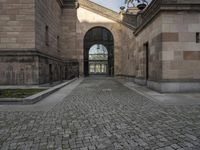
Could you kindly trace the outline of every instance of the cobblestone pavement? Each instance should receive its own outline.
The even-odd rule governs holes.
[[[6,112],[0,111],[0,145],[2,150],[7,149],[26,149],[37,149],[41,150],[46,149],[59,150],[63,149],[70,150],[138,150],[148,149],[152,150],[156,149],[163,150],[172,150],[176,149],[181,150],[200,150],[200,106],[163,106],[153,102],[133,91],[127,88],[112,78],[87,78],[76,88],[61,102],[48,112]]]

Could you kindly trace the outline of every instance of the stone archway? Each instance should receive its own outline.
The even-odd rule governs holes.
[[[89,51],[92,46],[97,45],[101,45],[105,46],[108,52],[108,60],[107,75],[112,76],[114,75],[114,39],[112,34],[109,30],[104,27],[93,27],[95,28],[91,28],[85,35],[84,40],[84,74],[85,76],[89,76]]]

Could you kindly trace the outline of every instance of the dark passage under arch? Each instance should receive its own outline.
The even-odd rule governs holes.
[[[114,75],[114,39],[112,33],[107,29],[103,27],[94,27],[87,32],[84,38],[84,75],[87,76],[92,75],[90,74],[95,74],[102,75],[100,74],[112,76]],[[94,55],[100,55],[102,54],[98,54],[98,47],[103,45],[106,49],[107,53],[107,59],[101,60],[103,59],[96,59],[91,60],[89,56],[89,52],[93,46],[93,49],[95,46],[96,44],[97,49],[97,53]],[[89,65],[98,64],[94,70],[104,70],[106,71],[92,71],[89,69],[93,68]],[[98,68],[100,65],[101,69]],[[95,51],[94,49],[93,51]],[[106,69],[105,68],[106,65]],[[108,62],[105,62],[106,61]]]

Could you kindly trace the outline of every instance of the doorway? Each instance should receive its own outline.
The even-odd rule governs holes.
[[[104,45],[100,44],[96,44],[92,46],[89,51],[89,75],[107,75],[108,73],[108,51],[106,47]]]
[[[94,75],[106,75],[113,76],[114,74],[114,41],[112,33],[107,29],[103,27],[94,27],[87,32],[84,38],[84,74],[85,76]]]

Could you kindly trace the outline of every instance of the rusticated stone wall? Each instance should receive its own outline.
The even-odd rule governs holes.
[[[43,84],[44,83],[57,81],[68,80],[79,76],[78,67],[79,69],[79,63],[78,65],[77,61],[61,61],[57,59],[54,58],[50,59],[43,57],[39,57],[39,84]]]
[[[39,77],[38,74],[38,61],[37,63],[38,58],[35,56],[23,56],[10,55],[6,56],[0,56],[0,85],[23,85],[38,84]]]
[[[0,85],[34,85],[47,83],[62,80],[66,80],[74,78],[79,76],[79,69],[78,71],[79,66],[78,62],[75,60],[65,61],[58,59],[59,58],[49,56],[34,50],[33,51],[27,50],[29,51],[1,51],[0,56]],[[51,68],[50,70],[50,66],[51,64]]]

